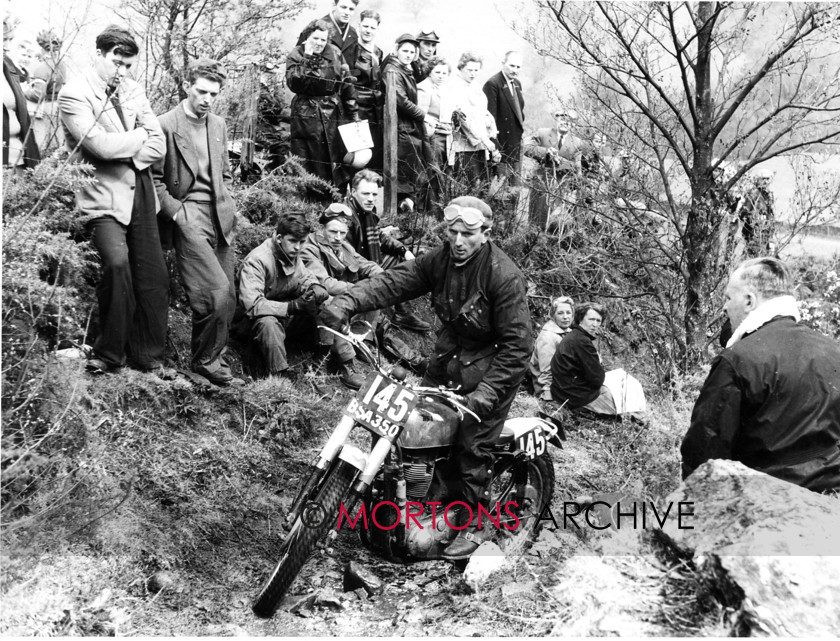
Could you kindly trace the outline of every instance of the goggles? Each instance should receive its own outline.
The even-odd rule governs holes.
[[[329,220],[338,219],[342,220],[342,222],[349,222],[352,218],[352,212],[348,206],[342,203],[332,203],[324,210],[319,219],[320,224],[326,224]]]
[[[474,228],[485,225],[486,221],[486,217],[481,211],[476,208],[450,204],[444,210],[444,219],[447,224],[451,224],[460,219],[467,228]]]

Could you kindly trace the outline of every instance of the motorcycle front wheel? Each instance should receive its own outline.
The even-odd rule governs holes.
[[[340,460],[328,475],[313,502],[320,517],[299,516],[294,523],[281,549],[282,556],[273,572],[264,585],[252,606],[252,610],[257,616],[268,618],[273,615],[281,601],[320,540],[326,536],[331,527],[336,527],[341,502],[346,496],[358,472],[357,468],[344,460]]]
[[[555,477],[552,459],[547,453],[525,462],[497,462],[491,492],[491,505],[495,506],[498,501],[503,511],[510,500],[519,504],[516,513],[519,520],[518,525],[513,531],[500,527],[497,542],[507,555],[512,555],[522,552],[537,533],[540,523],[540,515],[545,507],[551,504],[554,492]]]

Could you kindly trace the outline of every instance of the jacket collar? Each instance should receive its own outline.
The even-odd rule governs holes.
[[[786,295],[766,300],[748,315],[734,331],[726,346],[727,348],[731,347],[745,336],[756,331],[775,318],[781,316],[789,316],[799,323],[800,315],[794,296]]]
[[[547,331],[561,336],[571,331],[572,327],[565,329],[560,328],[553,319],[549,319],[543,326],[543,331]]]
[[[571,325],[571,330],[577,330],[592,341],[594,342],[596,339],[596,337],[592,335],[583,329],[580,325],[576,324]]]

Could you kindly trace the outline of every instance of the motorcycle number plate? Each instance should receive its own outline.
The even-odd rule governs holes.
[[[538,457],[545,453],[547,445],[545,437],[541,430],[533,430],[517,438],[517,447],[526,454],[529,459],[533,459]]]
[[[356,398],[352,399],[345,410],[345,414],[373,433],[392,442],[396,440],[403,425],[419,400],[418,393],[380,374],[372,374],[359,391]]]

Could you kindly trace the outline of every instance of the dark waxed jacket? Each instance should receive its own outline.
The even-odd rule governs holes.
[[[797,323],[790,317],[777,317],[722,352],[715,360],[694,407],[690,427],[681,446],[684,478],[705,461],[713,458],[737,460],[749,467],[816,491],[840,488],[840,343]]]
[[[460,392],[466,394],[480,387],[482,396],[493,406],[520,383],[526,371],[533,344],[530,314],[528,310],[525,278],[514,262],[492,242],[488,241],[469,262],[459,268],[454,264],[448,243],[413,260],[401,263],[374,278],[355,285],[336,302],[352,314],[380,308],[416,298],[431,291],[433,309],[442,323],[425,380],[452,386],[462,385]]]
[[[349,195],[344,202],[352,211],[352,221],[348,228],[346,239],[358,253],[369,260],[382,264],[383,255],[403,258],[407,249],[405,245],[392,236],[381,231],[379,227],[380,219],[375,209],[371,212],[365,212],[358,204],[353,196]]]
[[[561,403],[566,402],[566,406],[572,409],[583,407],[597,398],[605,378],[605,372],[594,344],[594,338],[578,325],[573,325],[572,329],[559,344],[551,363],[552,382],[551,387],[551,396],[554,401]]]

